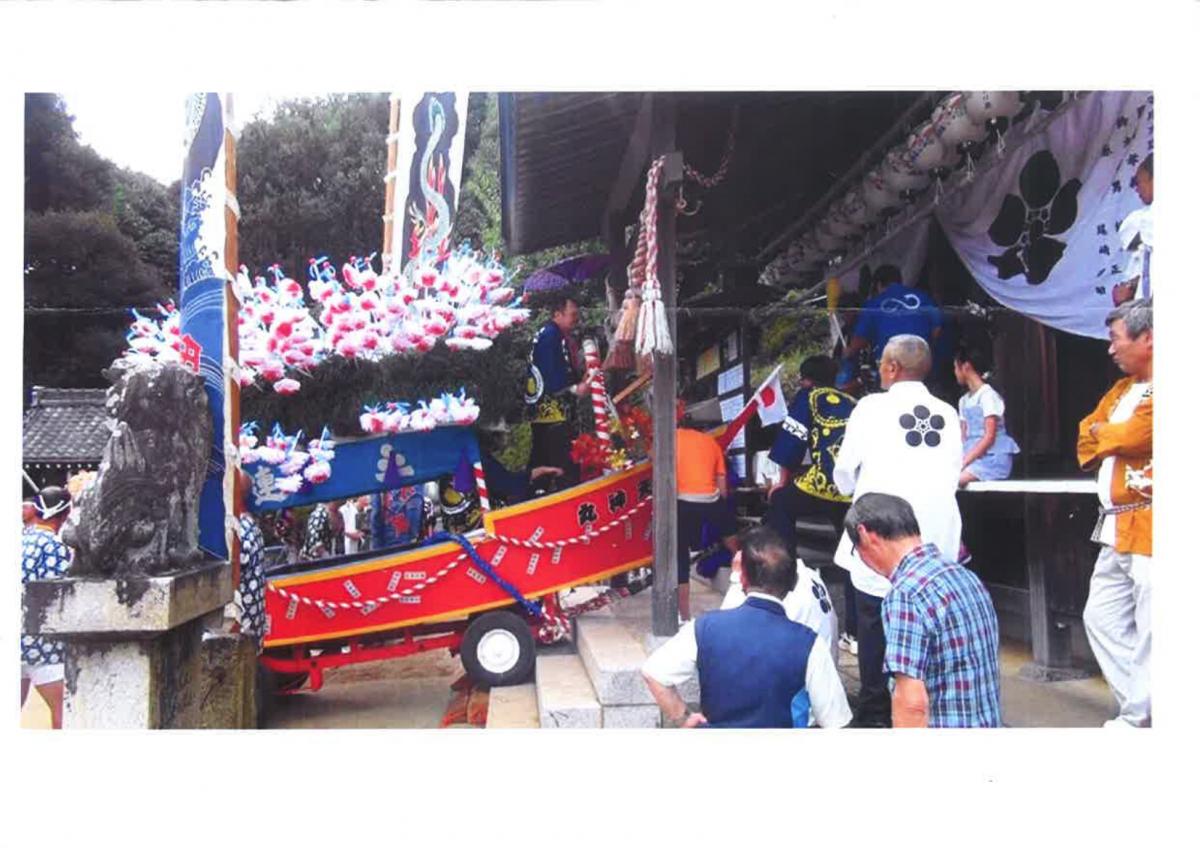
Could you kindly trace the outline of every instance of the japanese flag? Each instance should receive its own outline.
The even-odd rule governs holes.
[[[757,391],[755,397],[757,401],[758,414],[763,426],[769,426],[783,421],[787,415],[787,404],[779,378],[779,374],[782,366],[778,366]]]

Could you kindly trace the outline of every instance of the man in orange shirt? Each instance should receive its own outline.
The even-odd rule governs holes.
[[[1150,672],[1151,636],[1152,489],[1153,344],[1152,299],[1130,301],[1109,314],[1106,322],[1110,330],[1110,355],[1126,375],[1102,398],[1095,411],[1080,423],[1077,450],[1082,468],[1097,468],[1100,518],[1092,539],[1102,545],[1091,581],[1083,619],[1090,646],[1119,705],[1120,714],[1104,726],[1149,726],[1151,721]]]
[[[678,504],[677,521],[678,604],[681,621],[690,620],[690,604],[689,585],[691,549],[699,550],[703,525],[706,521],[716,527],[726,547],[735,554],[738,550],[736,521],[727,503],[728,496],[725,457],[715,438],[685,425],[691,423],[683,418],[681,405],[677,415],[681,423],[676,432],[676,473]]]

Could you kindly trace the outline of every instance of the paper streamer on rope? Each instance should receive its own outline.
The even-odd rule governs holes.
[[[227,506],[224,493],[226,399],[224,382],[226,294],[225,248],[226,244],[225,118],[221,97],[215,93],[192,94],[187,101],[179,250],[180,308],[180,331],[185,347],[183,362],[203,377],[213,428],[213,445],[199,503],[199,546],[212,555],[224,559],[228,554],[225,532]]]
[[[1078,335],[1107,339],[1104,318],[1113,307],[1112,287],[1127,277],[1127,260],[1117,230],[1130,213],[1144,208],[1132,186],[1137,167],[1153,149],[1153,95],[1144,91],[1090,92],[1070,103],[1043,128],[1009,145],[1001,161],[989,170],[980,169],[971,184],[948,194],[934,212],[950,243],[978,283],[997,301],[1042,323]]]

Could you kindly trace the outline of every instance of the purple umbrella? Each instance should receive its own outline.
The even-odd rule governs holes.
[[[527,294],[559,292],[575,284],[586,280],[608,267],[610,258],[605,254],[587,254],[566,259],[532,273],[525,281],[524,290]]]

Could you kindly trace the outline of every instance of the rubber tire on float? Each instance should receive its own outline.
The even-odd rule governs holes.
[[[495,610],[483,614],[473,620],[466,629],[460,649],[461,661],[472,682],[489,686],[504,686],[522,683],[530,678],[534,669],[536,648],[534,639],[527,621],[511,610]]]

